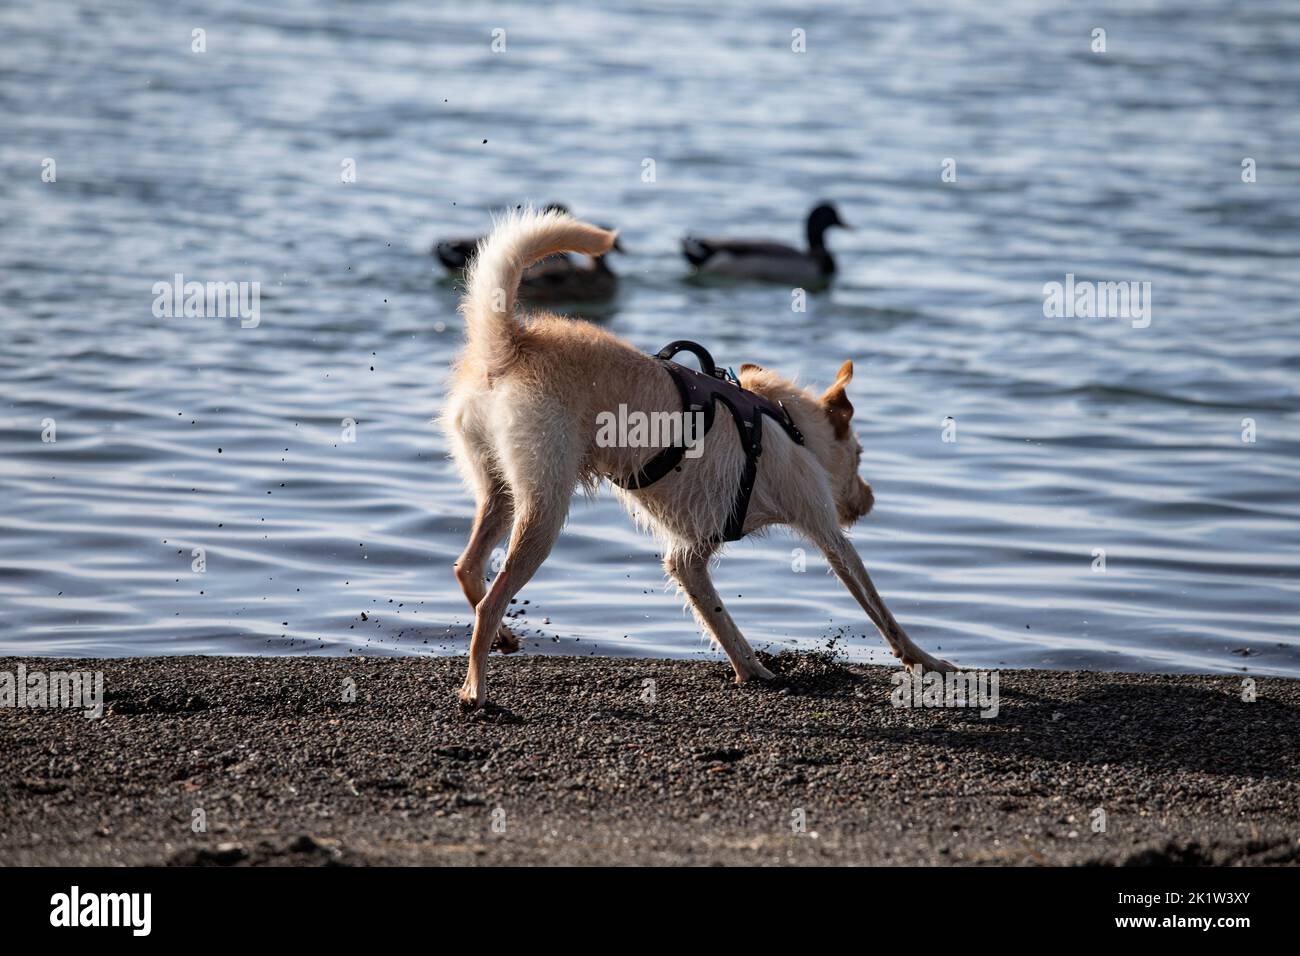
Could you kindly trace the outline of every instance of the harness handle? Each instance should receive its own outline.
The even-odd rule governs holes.
[[[671,360],[678,352],[687,351],[695,355],[700,364],[701,370],[704,374],[715,377],[720,377],[711,354],[701,344],[688,340],[677,340],[662,348],[657,354],[657,358],[664,360]]]

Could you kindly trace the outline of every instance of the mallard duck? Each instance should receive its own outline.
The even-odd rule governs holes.
[[[457,274],[464,271],[476,252],[480,239],[479,237],[441,240],[435,243],[431,252],[450,273]],[[543,211],[570,212],[565,205],[558,203],[550,203],[545,206]],[[552,258],[568,258],[565,256]],[[543,260],[544,263],[551,260]]]
[[[821,203],[809,213],[806,224],[808,251],[802,251],[782,243],[750,240],[685,238],[682,243],[683,252],[700,276],[721,276],[804,285],[814,285],[827,283],[835,272],[835,263],[825,244],[825,232],[832,226],[849,228],[839,217],[835,207],[828,203]]]

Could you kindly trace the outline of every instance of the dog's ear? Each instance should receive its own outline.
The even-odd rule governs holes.
[[[751,371],[756,372],[763,371],[763,367],[753,363],[745,363],[740,366],[740,373],[744,374]]]
[[[846,388],[853,376],[853,365],[851,359],[842,365],[837,374],[834,384],[825,392],[820,401],[834,429],[835,437],[840,440],[847,438],[851,429],[850,424],[854,409],[846,395]]]

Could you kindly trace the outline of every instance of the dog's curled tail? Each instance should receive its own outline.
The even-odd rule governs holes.
[[[566,213],[557,211],[538,212],[529,208],[511,212],[497,222],[489,236],[482,241],[468,271],[466,291],[460,307],[466,322],[469,353],[485,365],[490,376],[504,371],[517,357],[522,326],[515,314],[518,288],[525,268],[537,260],[563,252],[576,252],[591,256],[602,255],[609,251],[616,237],[614,233],[579,221]]]

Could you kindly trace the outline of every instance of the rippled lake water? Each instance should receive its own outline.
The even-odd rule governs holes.
[[[472,510],[434,426],[461,333],[455,292],[427,253],[435,237],[481,232],[494,208],[555,200],[623,232],[620,295],[591,318],[646,350],[682,336],[703,340],[725,364],[759,361],[823,386],[846,357],[858,368],[850,391],[878,508],[852,535],[891,607],[920,643],[964,665],[1300,673],[1300,413],[1300,8],[1291,3],[1211,4],[848,4],[813,14],[785,4],[486,5],[205,2],[9,4],[0,10],[0,654],[464,653],[470,614],[450,574]],[[716,657],[664,583],[655,548],[608,498],[576,504],[559,546],[516,605],[528,652]],[[720,592],[756,647],[835,645],[861,660],[885,660],[882,643],[815,552],[798,572],[798,540],[779,535],[733,545],[717,570]],[[830,234],[841,272],[833,289],[794,312],[789,288],[688,284],[676,243],[687,230],[801,241],[803,215],[815,199],[832,198],[855,231]],[[1149,281],[1152,320],[1045,317],[1043,285],[1070,274],[1080,282]],[[189,280],[260,283],[260,320],[154,317],[154,283]],[[791,51],[794,29],[806,30],[806,53]]]

